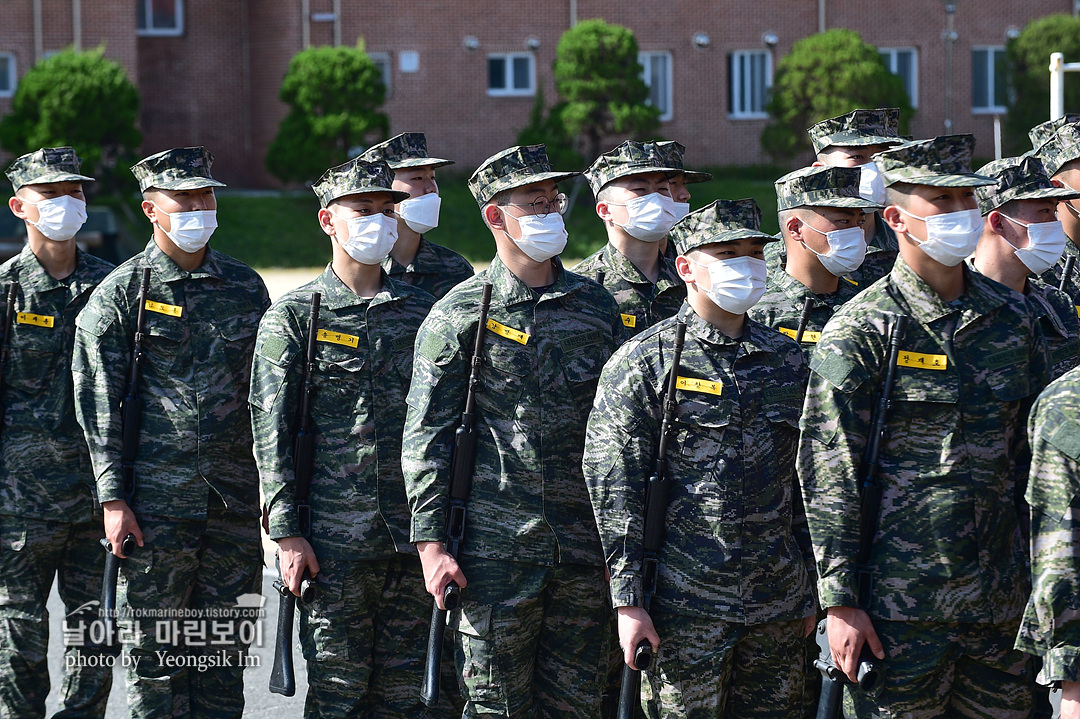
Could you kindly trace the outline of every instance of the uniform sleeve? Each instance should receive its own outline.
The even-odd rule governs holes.
[[[645,486],[652,468],[657,443],[659,402],[655,391],[642,372],[629,363],[624,351],[614,353],[602,371],[587,426],[583,463],[583,471],[610,576],[610,589],[614,607],[642,605],[642,578],[641,573]]]
[[[451,318],[437,304],[419,328],[415,341],[411,385],[406,401],[408,406],[402,441],[402,468],[407,496],[412,514],[410,537],[411,542],[440,541],[445,540],[445,516],[454,434],[459,424],[465,401],[469,370],[468,359],[473,346],[458,338]],[[471,337],[475,328],[464,334]]]
[[[798,471],[817,570],[820,607],[857,606],[857,583],[854,563],[858,544],[858,522],[859,510],[858,471],[867,436],[874,396],[877,389],[878,355],[869,344],[870,334],[857,326],[833,320],[825,329],[811,359],[808,386],[800,425],[801,433],[798,461]]]
[[[260,323],[253,357],[249,398],[255,458],[259,473],[262,493],[268,510],[270,538],[275,540],[301,535],[295,508],[295,475],[293,465],[293,438],[296,430],[297,412],[303,379],[303,354],[306,343],[296,319],[283,305],[267,312]]]
[[[126,383],[134,338],[134,330],[129,316],[127,296],[121,287],[112,286],[96,290],[77,317],[72,362],[73,385],[76,416],[85,436],[96,481],[99,501],[127,500],[124,491],[120,464],[122,447],[121,402],[126,390]]]

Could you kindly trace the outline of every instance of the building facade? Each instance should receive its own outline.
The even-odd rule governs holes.
[[[1052,13],[1075,12],[1076,0],[1004,0],[992,4],[975,0],[909,0],[889,3],[855,0],[671,0],[664,8],[625,0],[572,0],[542,3],[430,0],[414,3],[362,0],[5,0],[5,21],[0,27],[0,115],[8,110],[20,76],[38,59],[69,45],[88,49],[104,43],[106,55],[123,65],[141,90],[144,154],[175,146],[204,144],[216,154],[215,174],[234,187],[276,187],[279,183],[266,171],[265,153],[286,110],[277,93],[291,56],[310,45],[363,43],[384,72],[391,132],[425,131],[432,153],[458,161],[457,169],[469,171],[492,153],[514,143],[541,89],[548,103],[556,99],[551,70],[558,38],[577,20],[597,17],[632,28],[638,40],[645,77],[663,120],[659,133],[687,145],[687,165],[741,165],[768,161],[758,139],[768,120],[763,109],[775,66],[797,40],[825,28],[848,27],[879,48],[890,68],[902,76],[916,111],[909,130],[916,138],[952,132],[975,132],[980,158],[994,155],[994,115],[1004,113],[1005,91],[1002,68],[1005,42],[1031,19]]]

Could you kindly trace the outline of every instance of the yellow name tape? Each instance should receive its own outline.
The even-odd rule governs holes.
[[[38,326],[48,328],[54,327],[54,316],[46,316],[29,313],[20,312],[16,314],[16,322],[19,324],[25,324]]]
[[[492,319],[487,319],[486,327],[497,335],[510,339],[523,345],[526,345],[529,339],[529,335],[523,332],[506,326]]]
[[[636,316],[631,314],[622,313],[621,316],[622,322],[625,327],[632,328],[636,328]]]
[[[846,277],[843,277],[844,280],[857,287],[859,286],[859,283]]]
[[[821,337],[821,332],[813,331],[804,331],[801,341],[805,343],[818,343]],[[795,339],[797,335],[797,330],[782,327],[778,327],[778,331],[785,335]]]
[[[149,300],[145,301],[145,308],[150,311],[176,317],[182,317],[183,309],[182,307]]]
[[[706,393],[719,396],[722,392],[722,383],[719,381],[713,381],[695,378],[690,378],[677,376],[676,388],[686,391],[692,391]]]
[[[910,367],[922,369],[943,370],[947,370],[947,356],[943,355],[927,354],[903,351],[898,354],[897,363],[898,366]]]
[[[347,334],[323,329],[317,331],[316,339],[319,341],[348,346],[355,348],[358,347],[359,337]]]

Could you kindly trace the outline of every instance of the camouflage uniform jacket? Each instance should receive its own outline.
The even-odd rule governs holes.
[[[113,265],[79,250],[74,273],[61,281],[50,276],[27,245],[20,253],[0,266],[0,305],[6,299],[7,289],[13,280],[20,283],[4,369],[3,403],[6,410],[0,443],[0,514],[74,523],[91,521],[94,504],[93,476],[86,444],[75,416],[70,366],[76,315],[86,303],[94,287],[108,275]]]
[[[869,564],[874,574],[871,616],[892,621],[1005,622],[1019,616],[1029,588],[1017,507],[1027,474],[1026,411],[1048,379],[1048,358],[1037,320],[1018,294],[964,267],[966,292],[954,302],[946,304],[900,257],[890,275],[843,306],[827,324],[810,363],[811,372],[802,420],[799,469],[818,568],[820,606],[857,606],[854,559],[858,545],[859,473],[873,406],[881,391],[892,315],[909,316],[878,461],[883,496]]]
[[[545,566],[560,562],[600,566],[603,559],[581,468],[586,422],[600,372],[611,353],[625,339],[615,300],[596,283],[563,269],[556,260],[557,281],[540,297],[495,258],[485,271],[458,286],[436,303],[417,334],[401,464],[412,513],[411,541],[443,541],[452,443],[464,408],[470,357],[473,351],[482,283],[490,282],[493,287],[488,327],[484,340],[476,404],[476,425],[479,435],[463,553],[480,558],[524,562]]]
[[[1080,514],[1080,369],[1074,369],[1046,388],[1034,406],[1028,428],[1032,453],[1031,469],[1026,498],[1032,508],[1031,573],[1033,591],[1027,605],[1016,643],[1016,648],[1044,657],[1040,682],[1063,681],[1080,682],[1080,622],[1076,610],[1076,597],[1080,592],[1080,557],[1075,540],[1076,517]]]
[[[573,268],[573,272],[595,280],[598,270],[605,270],[604,286],[616,300],[628,338],[634,336],[661,320],[674,315],[679,309],[686,296],[685,284],[678,275],[673,261],[661,255],[659,276],[656,283],[650,282],[633,263],[609,243],[605,247],[584,260]]]
[[[270,303],[264,283],[251,268],[208,247],[204,262],[193,272],[183,270],[151,241],[143,251],[121,265],[101,283],[75,321],[77,328],[73,360],[76,412],[88,444],[101,502],[124,499],[120,467],[121,437],[120,403],[125,393],[135,331],[138,291],[144,266],[152,269],[148,301],[155,304],[146,313],[146,333],[139,391],[143,408],[133,509],[142,514],[177,519],[204,519],[211,491],[219,496],[228,510],[250,516],[258,515],[258,481],[254,462],[248,396],[251,363],[258,320]]]
[[[312,545],[320,559],[363,560],[392,557],[395,551],[416,553],[409,541],[409,513],[400,469],[401,435],[412,368],[412,352],[416,331],[435,300],[426,292],[385,276],[382,290],[373,299],[361,298],[342,283],[329,266],[317,279],[284,295],[270,307],[260,323],[253,362],[250,394],[255,455],[269,512],[269,535],[273,540],[300,535],[294,501],[293,438],[298,428],[311,294],[321,292],[311,417],[316,440],[310,500],[313,519]]]
[[[1051,379],[1056,379],[1080,364],[1080,322],[1073,304],[1068,295],[1038,280],[1029,279],[1027,297],[1035,315],[1040,318],[1040,323],[1052,364]]]
[[[814,612],[812,585],[813,559],[796,477],[797,426],[808,369],[796,343],[761,324],[748,320],[742,339],[732,340],[684,304],[676,318],[668,318],[620,347],[603,370],[588,426],[584,470],[611,576],[613,606],[640,606],[642,601],[641,550],[646,482],[654,470],[662,413],[662,396],[671,366],[678,317],[688,324],[678,376],[717,384],[697,389],[677,388],[675,422],[666,454],[667,471],[673,482],[666,517],[666,538],[660,550],[658,589],[651,605],[659,611],[750,624],[798,619]]]
[[[1065,263],[1069,257],[1074,257],[1074,263],[1071,275],[1066,283],[1064,291],[1072,300],[1074,306],[1074,312],[1080,316],[1080,250],[1071,238],[1065,244],[1065,249],[1062,256],[1057,263],[1038,277],[1041,281],[1055,288],[1059,288]]]
[[[857,294],[858,288],[850,281],[840,277],[836,292],[818,295],[813,293],[804,284],[781,269],[776,269],[768,274],[766,293],[748,312],[748,317],[792,338],[796,336],[805,299],[809,296],[814,301],[802,340],[803,351],[808,362],[814,345],[817,341],[825,324],[837,309]]]
[[[390,277],[421,289],[432,295],[437,299],[445,295],[452,287],[474,275],[473,265],[458,253],[448,248],[431,242],[425,238],[421,237],[414,260],[406,267],[389,255],[382,263],[382,267]]]

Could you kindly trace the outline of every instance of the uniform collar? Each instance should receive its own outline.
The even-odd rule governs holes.
[[[203,261],[198,267],[189,272],[181,268],[176,262],[160,249],[152,236],[143,252],[146,264],[152,268],[159,281],[166,283],[186,279],[199,279],[210,278],[225,279],[219,255],[213,248],[207,246]]]
[[[429,241],[421,235],[413,260],[407,265],[402,264],[389,255],[382,265],[388,273],[399,274],[408,272],[421,274],[436,273],[441,269],[439,259]]]
[[[19,254],[16,263],[19,282],[34,293],[43,293],[60,288],[71,289],[77,295],[82,293],[84,286],[91,287],[96,284],[85,277],[86,255],[82,250],[76,249],[76,267],[72,274],[64,280],[57,280],[48,273],[27,244]]]
[[[364,298],[359,296],[352,290],[344,284],[332,269],[332,264],[328,264],[322,274],[317,278],[317,282],[322,292],[321,305],[332,312],[356,306],[366,305],[373,306],[384,303],[398,300],[401,296],[401,284],[388,276],[385,270],[381,270],[382,288],[373,298]]]
[[[889,277],[889,282],[905,299],[911,314],[921,323],[926,324],[945,317],[959,310],[964,312],[963,326],[975,317],[984,315],[1009,302],[1008,293],[1016,296],[1014,292],[977,272],[972,272],[965,262],[960,264],[964,273],[965,291],[956,303],[947,303],[898,255]]]
[[[612,274],[633,284],[652,286],[653,285],[631,261],[613,245],[609,242],[604,248],[603,253],[604,264],[611,270]],[[682,281],[672,260],[662,255],[657,248],[659,259],[659,271],[657,281],[655,285],[658,294],[670,287],[682,285]]]
[[[747,316],[744,326],[743,336],[737,340],[729,337],[699,315],[688,302],[685,300],[677,315],[678,319],[687,323],[687,334],[708,344],[718,346],[738,347],[740,355],[763,351],[775,351],[773,345],[767,342],[769,333],[782,336],[751,320]]]
[[[504,307],[525,302],[546,301],[576,292],[584,285],[585,279],[564,269],[560,257],[553,257],[550,261],[554,266],[556,277],[554,284],[541,296],[511,272],[502,262],[500,257],[496,255],[484,273],[493,285],[493,300],[497,298]]]
[[[800,281],[789,274],[785,270],[778,268],[770,278],[775,288],[780,290],[797,305],[801,305],[806,297],[812,298],[814,307],[826,307],[830,305],[819,295],[814,293]],[[845,302],[859,292],[858,288],[850,282],[841,277],[838,280],[838,287],[835,293],[829,293],[830,297],[834,295],[839,303]]]

